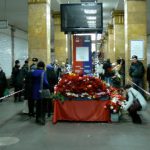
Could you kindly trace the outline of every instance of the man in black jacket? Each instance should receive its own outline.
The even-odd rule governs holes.
[[[143,88],[143,81],[145,70],[142,62],[139,61],[137,56],[135,55],[132,56],[132,61],[131,65],[129,69],[129,74],[132,79],[133,83],[137,86],[134,86],[134,88],[141,92],[142,92],[139,87]]]

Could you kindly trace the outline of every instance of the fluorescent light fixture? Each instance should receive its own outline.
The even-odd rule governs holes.
[[[84,9],[84,13],[87,14],[96,14],[97,12],[97,10],[95,9]]]
[[[81,2],[86,3],[93,2],[97,2],[97,0],[80,0]]]
[[[96,24],[96,21],[94,20],[88,20],[87,23],[90,24]]]
[[[89,20],[96,20],[96,16],[86,16],[86,19]]]

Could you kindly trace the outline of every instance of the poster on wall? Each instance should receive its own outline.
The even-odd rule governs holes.
[[[89,47],[76,47],[76,61],[89,61]]]
[[[131,50],[130,48],[131,52],[130,54],[130,58],[131,60],[133,55],[139,56],[138,57],[138,59],[143,60],[144,60],[144,41],[142,40],[131,40],[131,44],[130,42],[131,46]]]

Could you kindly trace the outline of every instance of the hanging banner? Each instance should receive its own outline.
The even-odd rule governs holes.
[[[90,35],[82,36],[78,36],[74,35],[73,40],[73,71],[78,74],[91,74],[92,70],[92,58],[91,54],[92,56],[91,49],[91,37]]]

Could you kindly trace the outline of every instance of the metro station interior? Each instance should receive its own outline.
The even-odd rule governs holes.
[[[110,149],[119,150],[129,149],[130,150],[139,149],[149,150],[150,121],[149,88],[150,81],[147,81],[147,69],[150,62],[150,0],[0,0],[0,67],[5,74],[9,85],[11,81],[12,69],[16,61],[19,60],[21,67],[27,59],[31,66],[33,58],[38,58],[38,60],[43,61],[46,65],[55,63],[63,67],[66,65],[66,60],[69,65],[73,66],[75,62],[74,59],[74,49],[79,45],[75,46],[76,37],[84,36],[90,37],[90,47],[91,53],[90,57],[95,56],[92,59],[92,65],[100,61],[104,61],[108,59],[114,64],[118,58],[125,59],[125,83],[131,80],[129,73],[129,69],[132,62],[132,56],[136,55],[139,61],[143,64],[145,69],[144,80],[144,85],[142,88],[145,94],[147,102],[147,110],[138,112],[144,122],[141,124],[133,124],[131,119],[127,112],[124,113],[119,122],[100,122],[96,121],[92,122],[73,121],[59,121],[56,123],[53,122],[53,112],[50,117],[46,117],[46,122],[44,126],[35,123],[35,117],[28,116],[25,112],[27,105],[27,101],[23,100],[14,104],[14,91],[13,87],[9,86],[9,96],[3,96],[0,100],[0,150],[24,150],[28,149],[45,150],[81,150],[100,150],[98,149],[106,150]],[[78,54],[84,55],[79,59],[86,59],[83,52]]]

